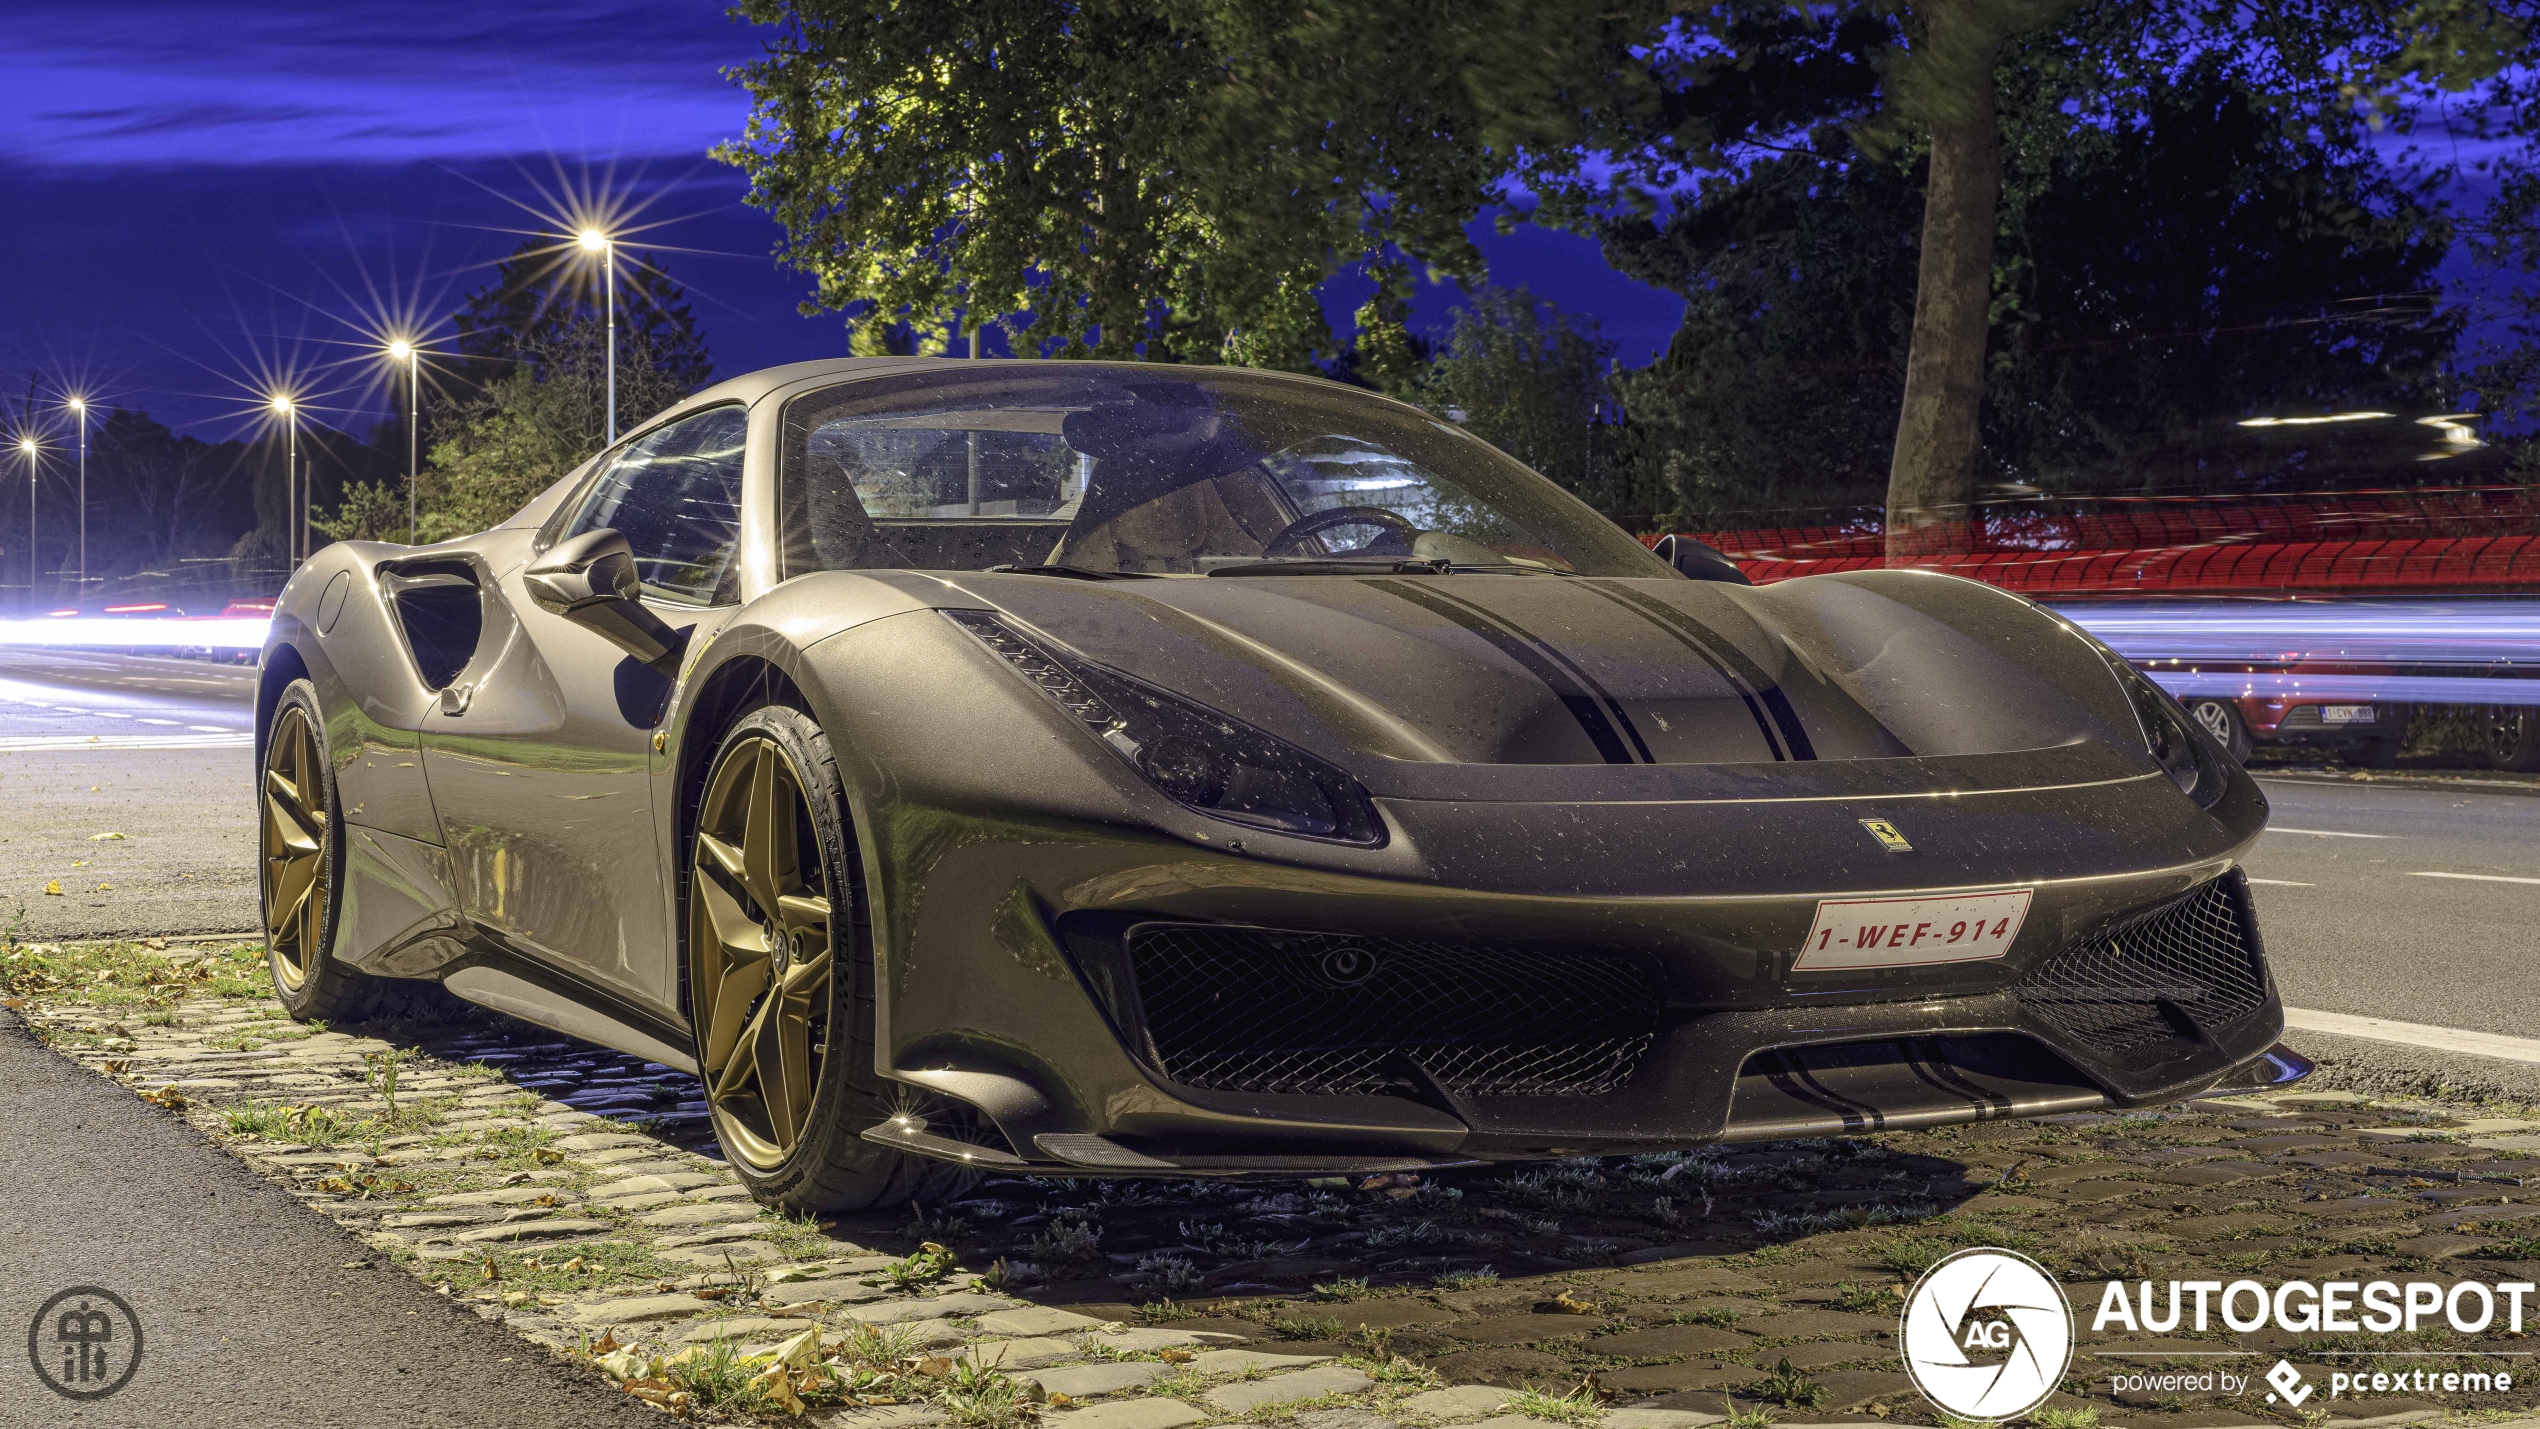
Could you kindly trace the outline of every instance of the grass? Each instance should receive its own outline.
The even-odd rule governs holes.
[[[394,1112],[381,1114],[351,1114],[324,1106],[255,1105],[227,1110],[224,1127],[232,1136],[253,1136],[320,1147],[366,1144],[390,1135],[436,1124],[442,1117],[437,1106],[411,1105]]]
[[[1365,1277],[1354,1277],[1314,1284],[1312,1288],[1317,1298],[1325,1301],[1345,1303],[1367,1298],[1375,1294]]]
[[[689,1269],[661,1260],[648,1245],[613,1239],[577,1246],[569,1254],[553,1249],[543,1252],[503,1252],[490,1257],[500,1282],[510,1289],[552,1293],[582,1292],[611,1285],[655,1283],[689,1273]],[[452,1281],[460,1285],[483,1281],[483,1261],[475,1267],[453,1266]]]
[[[1838,1284],[1828,1306],[1832,1309],[1854,1313],[1874,1313],[1892,1312],[1898,1308],[1898,1301],[1892,1286],[1875,1286],[1846,1281]]]
[[[1771,1409],[1760,1407],[1749,1410],[1739,1410],[1728,1397],[1724,1394],[1724,1429],[1765,1429],[1776,1422],[1778,1416]]]
[[[1337,1340],[1344,1331],[1343,1321],[1334,1317],[1299,1317],[1278,1321],[1274,1327],[1284,1338],[1317,1341]]]
[[[1749,1313],[1743,1309],[1726,1306],[1710,1306],[1695,1310],[1676,1312],[1669,1317],[1671,1323],[1704,1325],[1716,1328],[1729,1328]]]
[[[1785,1355],[1764,1378],[1749,1386],[1749,1391],[1754,1397],[1794,1408],[1818,1408],[1828,1396],[1824,1387],[1798,1370]]]
[[[2098,1429],[2101,1413],[2095,1405],[2077,1408],[2049,1408],[2039,1410],[2028,1416],[2027,1422],[2037,1429]]]
[[[1437,1276],[1434,1282],[1435,1288],[1446,1291],[1463,1291],[1487,1288],[1498,1284],[1501,1277],[1495,1268],[1484,1267],[1477,1269],[1448,1271]]]
[[[1507,1411],[1553,1422],[1574,1425],[1593,1425],[1603,1418],[1605,1409],[1592,1392],[1584,1389],[1558,1395],[1529,1386],[1515,1391],[1509,1397],[1505,1407]]]
[[[1149,1323],[1167,1323],[1199,1316],[1202,1312],[1195,1308],[1175,1301],[1168,1296],[1136,1307],[1139,1320]]]
[[[1344,1366],[1359,1370],[1379,1385],[1411,1390],[1427,1390],[1442,1387],[1443,1381],[1438,1374],[1398,1355],[1389,1355],[1382,1357],[1344,1356],[1341,1361]]]
[[[191,965],[177,965],[133,941],[33,945],[21,942],[0,948],[0,996],[38,998],[51,1002],[101,1007],[171,1004],[192,992],[207,991],[223,996],[263,996],[272,990],[260,948],[243,944],[211,951]]]
[[[941,1392],[937,1401],[949,1419],[964,1429],[1013,1429],[1037,1416],[1035,1392],[1011,1377],[980,1362],[975,1355],[956,1364],[951,1382]]]

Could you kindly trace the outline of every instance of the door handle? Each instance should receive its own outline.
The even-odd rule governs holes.
[[[472,699],[473,684],[456,684],[445,688],[440,692],[439,701],[441,712],[449,716],[464,715]]]

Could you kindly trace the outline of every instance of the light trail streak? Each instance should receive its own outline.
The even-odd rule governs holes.
[[[2057,607],[2061,614],[2099,638],[2177,696],[2281,697],[2305,700],[2540,705],[2540,599],[2539,600],[2159,601],[2077,602]]]
[[[269,617],[66,617],[0,620],[0,646],[138,650],[180,647],[228,650],[253,650],[262,648],[270,625]]]

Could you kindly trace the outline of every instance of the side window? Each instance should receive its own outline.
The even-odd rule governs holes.
[[[737,568],[746,410],[724,406],[675,422],[629,444],[591,489],[564,534],[571,536],[602,528],[614,528],[628,539],[645,595],[687,604],[720,604],[737,599]]]

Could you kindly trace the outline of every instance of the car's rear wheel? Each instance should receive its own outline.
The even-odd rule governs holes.
[[[2187,707],[2190,714],[2235,761],[2245,763],[2251,752],[2252,742],[2244,722],[2232,702],[2224,699],[2202,698],[2190,702]]]
[[[2483,733],[2485,753],[2492,767],[2527,772],[2540,769],[2540,707],[2512,705],[2491,705],[2486,708]]]
[[[715,1128],[736,1173],[762,1202],[797,1211],[836,1212],[940,1196],[970,1179],[962,1168],[900,1153],[863,1139],[859,1133],[925,1098],[874,1073],[874,974],[870,923],[858,893],[842,789],[825,735],[802,711],[770,704],[745,715],[728,732],[706,778],[686,868],[688,985],[697,1053]]]
[[[370,1011],[380,982],[342,965],[333,955],[342,871],[342,832],[325,730],[313,684],[301,679],[290,684],[279,697],[268,729],[259,792],[260,894],[270,970],[278,999],[295,1019],[356,1019]]]

